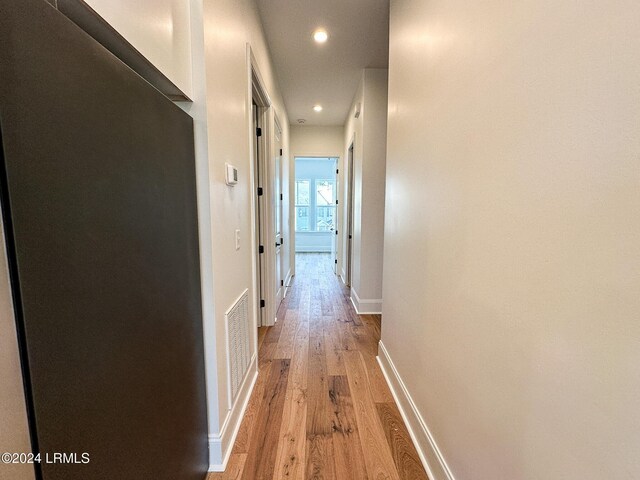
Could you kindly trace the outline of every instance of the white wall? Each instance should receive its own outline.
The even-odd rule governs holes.
[[[382,342],[457,480],[640,479],[640,157],[640,66],[636,60],[640,47],[640,3],[630,0],[567,2],[544,0],[467,2],[459,0],[391,0],[389,116]]]
[[[290,127],[290,145],[292,157],[341,157],[343,153],[343,126],[323,126],[301,125],[297,124]]]
[[[296,232],[296,241],[295,252],[300,253],[330,253],[332,248],[331,239],[331,233],[327,232]]]
[[[364,313],[380,312],[382,301],[382,286],[384,227],[386,145],[387,115],[387,69],[365,69],[346,122],[343,135],[343,163],[342,172],[347,172],[348,148],[354,140],[354,188],[351,291],[352,299],[359,312]],[[343,203],[343,231],[347,231],[346,222],[346,209],[348,202],[345,196]],[[339,267],[342,272],[346,272],[346,258],[339,260]],[[354,112],[359,103],[361,111],[359,118],[355,119]],[[342,251],[346,253],[346,238],[342,237],[343,246]]]
[[[0,407],[0,453],[9,452],[31,452],[30,437],[28,429],[28,424],[17,338],[16,326],[9,280],[7,261],[2,224],[2,220],[0,216]],[[34,478],[34,471],[32,465],[26,464],[0,464],[0,480],[30,480]]]
[[[247,287],[254,311],[252,229],[251,207],[255,196],[250,179],[251,163],[250,149],[252,144],[250,128],[250,78],[248,72],[247,43],[251,47],[270,98],[283,130],[283,171],[289,172],[289,120],[280,94],[256,6],[252,0],[205,0],[203,4],[204,34],[204,51],[206,70],[207,120],[212,222],[213,266],[219,282],[214,279],[217,365],[219,418],[218,423],[220,429],[214,436],[220,435],[222,454],[228,452],[236,422],[237,409],[232,411],[227,399],[228,386],[226,344],[224,332],[224,313]],[[239,182],[234,188],[225,185],[225,161],[234,165],[239,169]],[[290,231],[286,230],[283,256],[287,259],[292,243]],[[235,229],[240,229],[241,249],[235,250]],[[289,186],[285,185],[282,192],[289,192]],[[288,205],[289,198],[284,198],[284,205]],[[290,268],[285,263],[285,272]],[[254,341],[256,333],[252,328]]]
[[[190,0],[85,0],[89,5],[173,82],[179,88],[192,99],[191,75],[190,28]]]
[[[363,137],[363,118],[362,106],[364,91],[364,72],[363,72],[344,127],[342,140],[343,156],[340,175],[342,188],[340,193],[343,200],[342,217],[341,223],[343,232],[348,232],[349,180],[350,175],[354,175],[353,186],[352,246],[351,261],[351,287],[353,291],[360,282],[361,247],[362,237],[361,229],[362,195]],[[341,253],[338,264],[338,268],[344,281],[346,281],[347,261],[348,250],[347,245],[348,239],[347,235],[341,235]],[[353,152],[353,172],[349,173],[349,149],[352,143],[354,147]],[[360,111],[359,117],[355,119],[355,112],[359,105]]]

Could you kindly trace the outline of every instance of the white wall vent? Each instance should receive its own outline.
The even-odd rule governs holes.
[[[230,408],[233,403],[245,377],[250,363],[250,346],[249,309],[248,290],[247,288],[225,314],[227,337],[229,401]]]

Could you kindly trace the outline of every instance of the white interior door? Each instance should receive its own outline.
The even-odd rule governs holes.
[[[283,243],[282,226],[283,203],[282,180],[282,131],[276,122],[275,137],[274,182],[275,235],[275,276],[276,294],[275,298],[276,312],[284,296],[284,283],[282,263],[283,261],[282,247]]]

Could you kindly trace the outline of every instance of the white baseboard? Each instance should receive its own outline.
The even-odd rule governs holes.
[[[455,480],[446,462],[425,422],[419,412],[398,372],[395,367],[382,341],[379,341],[379,354],[377,358],[386,380],[388,384],[422,462],[428,475],[431,480]]]
[[[351,287],[351,294],[350,298],[353,305],[355,309],[358,314],[381,314],[382,310],[382,299],[360,299],[357,293],[353,287]]]
[[[210,434],[208,438],[209,448],[209,471],[214,472],[221,472],[225,470],[228,461],[244,415],[245,411],[258,376],[257,363],[257,354],[254,354],[252,358],[244,380],[239,391],[233,406],[228,412],[221,428],[219,434]]]
[[[331,247],[315,246],[296,246],[295,252],[298,253],[331,253]]]

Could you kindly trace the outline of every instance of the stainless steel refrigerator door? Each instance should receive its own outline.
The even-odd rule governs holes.
[[[208,467],[206,408],[192,119],[44,0],[0,0],[0,123],[2,146],[0,181],[11,274],[28,383],[32,426],[42,456],[41,473],[43,479],[192,480],[203,478]],[[77,463],[44,463],[55,453],[77,454]]]

